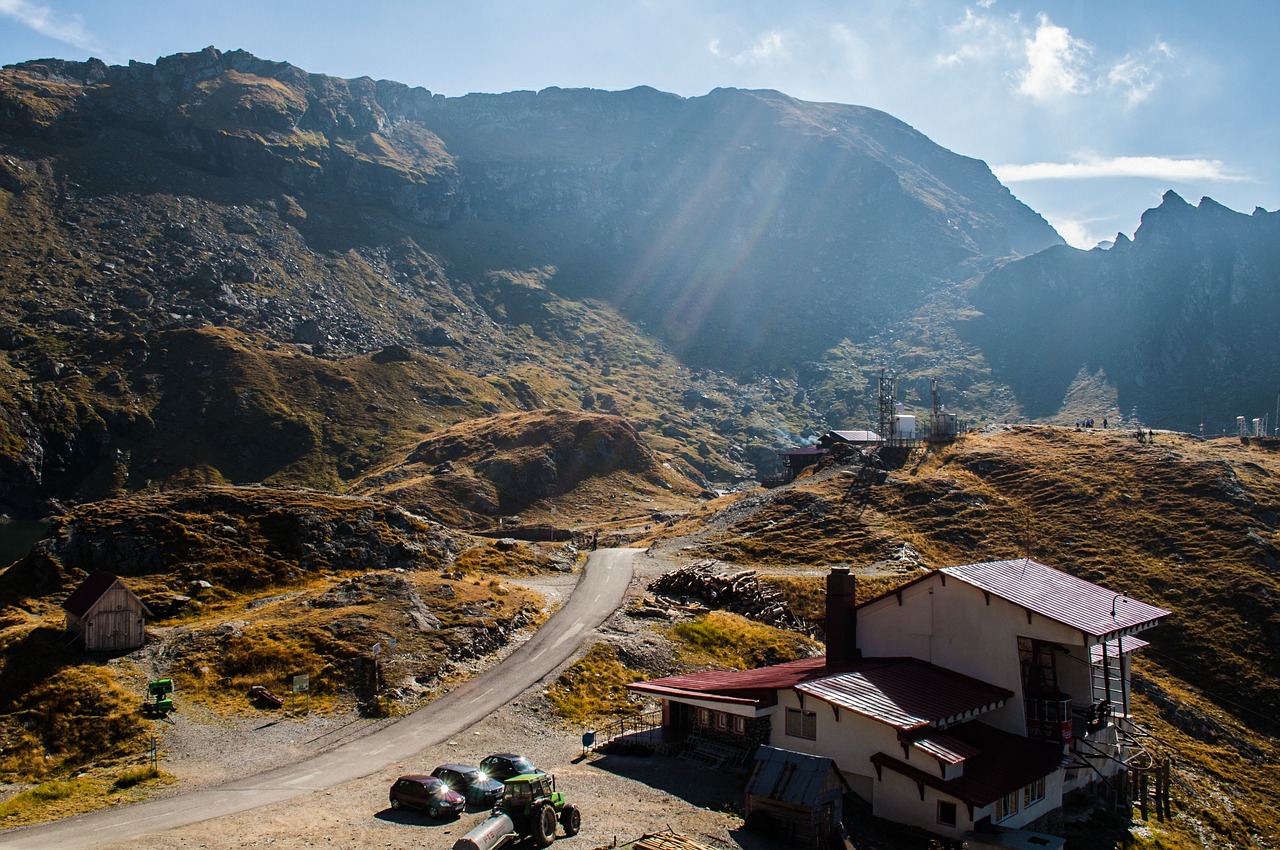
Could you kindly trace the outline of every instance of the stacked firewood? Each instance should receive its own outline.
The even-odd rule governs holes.
[[[761,584],[754,570],[724,571],[717,560],[705,559],[663,574],[649,584],[649,590],[660,597],[666,597],[669,605],[674,608],[684,601],[695,600],[710,608],[726,610],[765,624],[787,629],[800,629],[802,624],[776,591]]]

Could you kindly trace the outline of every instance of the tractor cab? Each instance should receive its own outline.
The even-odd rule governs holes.
[[[514,776],[505,781],[502,808],[506,811],[510,812],[523,810],[537,800],[556,800],[555,781],[553,775],[542,773]]]

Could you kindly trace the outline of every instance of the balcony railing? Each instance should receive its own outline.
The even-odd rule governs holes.
[[[1024,702],[1028,737],[1041,740],[1052,741],[1068,746],[1074,737],[1069,695],[1060,693],[1050,697],[1025,697]]]

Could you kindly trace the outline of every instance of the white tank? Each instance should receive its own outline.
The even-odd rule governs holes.
[[[510,817],[505,814],[494,814],[461,838],[457,839],[453,845],[452,850],[494,850],[502,845],[509,836],[513,836],[514,830],[514,825]]]

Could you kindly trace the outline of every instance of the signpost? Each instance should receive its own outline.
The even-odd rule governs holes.
[[[296,713],[296,700],[297,694],[302,693],[306,694],[306,712],[309,716],[309,702],[310,698],[309,683],[309,674],[298,674],[293,677],[291,703],[291,713]]]

